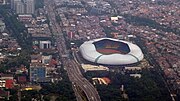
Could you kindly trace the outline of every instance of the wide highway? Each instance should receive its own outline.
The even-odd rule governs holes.
[[[80,95],[82,94],[78,94],[81,92],[78,92],[77,87],[78,87],[84,92],[86,96],[88,101],[101,101],[101,100],[97,91],[95,87],[84,77],[83,76],[79,68],[81,67],[74,61],[76,60],[74,60],[66,57],[62,59],[62,62],[67,72],[69,78],[73,85],[74,86],[72,86],[75,93],[76,97],[78,101],[83,101],[82,97]],[[58,34],[56,38],[57,44],[57,48],[59,52],[60,56],[65,55],[69,52],[68,51],[66,47],[65,40],[62,34],[60,33],[62,33],[60,25],[56,22],[56,17],[55,19],[56,13],[54,10],[55,5],[53,0],[44,0],[45,5],[45,9],[49,19],[51,23],[52,34],[53,33],[58,33],[59,35]]]

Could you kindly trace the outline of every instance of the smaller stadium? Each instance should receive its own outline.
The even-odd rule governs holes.
[[[96,39],[84,42],[80,47],[80,52],[83,58],[88,61],[95,63],[107,65],[126,65],[136,63],[140,61],[144,58],[144,56],[140,48],[136,45],[132,43],[125,41],[116,39],[108,38],[99,38],[101,39]]]

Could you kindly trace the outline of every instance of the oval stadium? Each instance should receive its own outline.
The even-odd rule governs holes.
[[[126,65],[136,63],[142,60],[144,56],[141,50],[138,46],[134,44],[129,42],[116,39],[108,38],[99,38],[101,39],[96,39],[89,41],[84,42],[80,47],[80,51],[84,59],[88,60],[88,61],[100,64],[109,65]]]

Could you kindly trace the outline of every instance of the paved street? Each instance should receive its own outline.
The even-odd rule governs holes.
[[[81,98],[76,86],[80,87],[80,88],[85,94],[88,100],[89,101],[101,101],[97,91],[95,87],[82,75],[80,69],[79,70],[79,65],[73,60],[67,58],[63,58],[62,61],[62,62],[64,66],[67,71],[69,78],[73,85],[73,89],[77,98],[78,101],[82,101],[82,98]],[[45,0],[45,9],[49,18],[51,24],[52,32],[53,33],[57,33],[60,34],[56,36],[57,46],[60,56],[65,55],[68,53],[68,50],[66,49],[65,40],[62,34],[61,28],[57,22],[56,23],[55,15],[55,11],[53,9],[54,5],[52,0]]]

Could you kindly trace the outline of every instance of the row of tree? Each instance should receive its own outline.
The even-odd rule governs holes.
[[[137,16],[134,16],[126,14],[122,16],[124,16],[125,17],[125,21],[132,24],[143,26],[148,26],[158,30],[161,30],[167,32],[172,32],[179,35],[180,34],[180,30],[177,28],[171,28],[171,26],[160,25],[159,23],[151,19]]]
[[[42,85],[42,90],[39,92],[44,95],[45,95],[45,99],[48,99],[45,101],[50,101],[51,97],[51,95],[55,95],[57,96],[56,101],[75,101],[76,99],[76,98],[73,91],[71,82],[70,81],[67,75],[67,73],[64,69],[63,66],[57,71],[61,74],[58,76],[62,77],[62,80],[57,83],[51,84],[46,84]]]
[[[3,72],[11,67],[18,67],[22,64],[28,67],[29,67],[30,55],[30,53],[32,49],[32,39],[30,34],[28,34],[26,29],[24,25],[17,20],[17,15],[16,15],[6,6],[0,6],[0,13],[6,25],[6,29],[9,31],[10,35],[16,39],[18,43],[21,47],[22,49],[19,56],[17,57],[12,58],[8,58],[8,59],[1,63],[1,67],[2,67],[0,71]]]
[[[137,78],[131,77],[127,74],[116,73],[112,72],[107,72],[103,74],[102,73],[104,72],[98,73],[88,72],[85,74],[87,78],[91,81],[91,77],[102,77],[104,76],[110,78],[111,82],[111,84],[109,85],[96,85],[98,91],[102,100],[103,101],[126,101],[124,100],[135,101],[171,101],[171,99],[169,95],[169,93],[161,77],[160,77],[158,72],[152,69],[144,69],[142,72],[142,78]],[[124,99],[121,94],[122,94],[121,89],[120,91],[121,85],[124,85],[124,89],[126,94],[128,94],[128,99]]]
[[[35,9],[42,8],[44,7],[44,0],[35,0]]]

